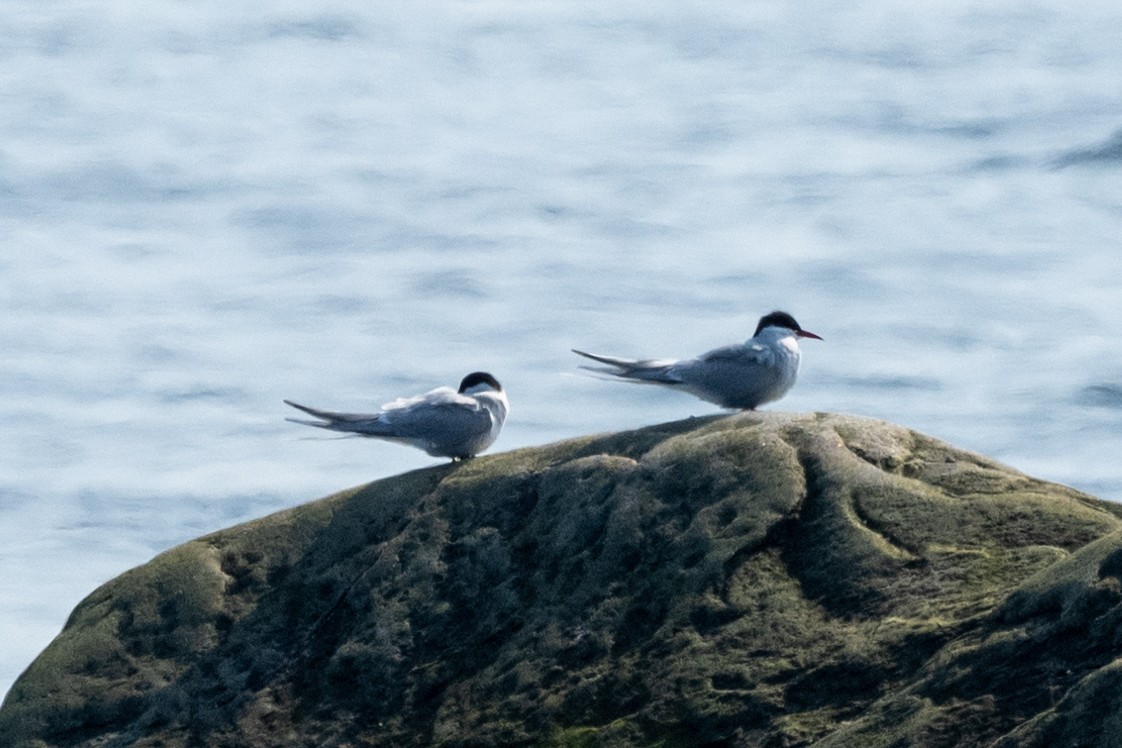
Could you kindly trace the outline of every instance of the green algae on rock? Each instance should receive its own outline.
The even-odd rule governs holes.
[[[104,585],[79,605],[62,633],[23,674],[0,709],[0,744],[7,746],[536,746],[926,745],[931,746],[1097,744],[1121,718],[1122,530],[1119,507],[1016,472],[997,463],[887,423],[844,416],[748,413],[697,419],[485,457],[390,478],[191,541]]]

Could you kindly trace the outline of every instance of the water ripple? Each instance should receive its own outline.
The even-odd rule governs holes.
[[[1098,384],[1085,387],[1077,394],[1076,399],[1078,403],[1087,406],[1122,410],[1122,385],[1110,384]]]

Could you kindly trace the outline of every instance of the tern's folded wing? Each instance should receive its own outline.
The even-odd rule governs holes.
[[[745,366],[760,365],[769,365],[774,362],[774,355],[766,347],[756,344],[750,345],[731,345],[715,349],[701,355],[696,360],[708,363],[736,364]]]
[[[489,432],[492,426],[491,416],[485,408],[472,398],[462,398],[468,402],[424,402],[401,408],[388,410],[381,415],[379,427],[381,433],[403,438],[445,441],[456,441]]]

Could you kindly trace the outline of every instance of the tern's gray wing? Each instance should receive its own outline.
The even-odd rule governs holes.
[[[728,363],[744,366],[762,365],[766,366],[774,363],[774,355],[764,346],[757,344],[735,344],[714,349],[696,357],[695,361],[717,364]]]
[[[287,404],[317,418],[323,422],[289,418],[288,421],[334,430],[374,436],[393,436],[395,427],[402,425],[409,429],[409,423],[416,418],[416,414],[435,408],[466,408],[473,411],[480,407],[473,398],[466,397],[447,387],[441,387],[424,394],[407,398],[401,398],[385,404],[380,411],[372,413],[349,413],[324,410],[302,405],[288,400],[283,400]]]
[[[450,443],[457,443],[488,432],[491,427],[491,417],[487,410],[472,398],[463,398],[469,402],[423,402],[382,412],[380,420],[387,435],[408,439],[424,439]]]
[[[450,397],[447,393],[435,391],[424,396],[395,401],[379,413],[343,413],[316,409],[286,401],[284,402],[322,420],[318,421],[295,419],[288,420],[330,430],[395,441],[415,446],[435,456],[463,457],[472,454],[489,444],[488,436],[492,431],[491,415],[477,400],[452,393],[456,397]]]
[[[723,347],[708,352],[696,358],[681,362],[670,369],[668,373],[678,379],[682,388],[705,400],[729,408],[752,409],[781,395],[783,390],[783,372],[776,364],[775,355],[765,347],[753,344],[747,345],[742,344]]]
[[[323,410],[285,400],[287,404],[321,420],[317,422],[289,418],[289,421],[356,434],[413,440],[431,440],[442,435],[441,440],[456,441],[459,434],[470,434],[490,429],[490,414],[473,398],[459,396],[455,399],[443,398],[428,398],[422,396],[405,400],[396,400],[378,413],[339,413],[334,410]]]

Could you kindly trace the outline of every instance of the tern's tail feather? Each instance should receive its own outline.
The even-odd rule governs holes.
[[[306,419],[288,417],[284,419],[288,422],[304,425],[322,428],[331,428],[331,422],[317,421]]]
[[[681,380],[669,372],[670,368],[678,361],[670,359],[658,359],[638,360],[588,353],[576,349],[572,349],[574,353],[584,357],[608,365],[603,367],[581,366],[583,369],[637,382],[661,384],[678,384]]]
[[[595,361],[613,366],[623,368],[628,368],[640,363],[636,360],[589,353],[572,348],[572,352]]]
[[[380,421],[381,413],[344,413],[322,410],[302,405],[285,399],[285,403],[312,416],[321,420],[315,421],[287,417],[287,421],[331,430],[348,432],[376,436],[384,435],[387,431],[386,424]]]
[[[302,405],[286,399],[282,401],[288,405],[316,417],[328,421],[334,420],[339,414],[328,411],[321,410]],[[303,420],[299,420],[288,418],[287,420],[298,423],[321,426],[324,424]]]

